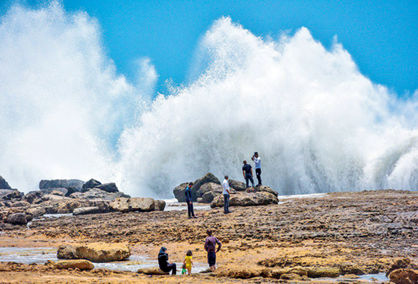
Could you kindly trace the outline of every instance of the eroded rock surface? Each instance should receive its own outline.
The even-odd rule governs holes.
[[[103,262],[120,261],[129,258],[130,254],[130,250],[128,246],[123,244],[111,243],[89,243],[91,244],[86,244],[64,245],[59,247],[57,253],[57,257],[60,259],[86,259],[95,262]]]

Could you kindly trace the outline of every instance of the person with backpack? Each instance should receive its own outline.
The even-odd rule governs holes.
[[[221,243],[216,237],[212,236],[212,231],[207,229],[207,233],[208,237],[206,238],[204,247],[207,252],[207,257],[209,266],[211,271],[214,272],[216,269],[216,253],[221,249],[222,245]],[[216,245],[218,245],[218,247],[216,250]]]
[[[186,188],[185,193],[186,201],[188,209],[188,218],[197,218],[194,213],[192,197],[192,194],[191,189],[193,185],[193,182],[190,182],[188,186]]]
[[[171,272],[172,275],[176,275],[176,263],[169,263],[168,260],[168,254],[166,253],[167,249],[165,247],[161,247],[160,251],[158,255],[158,261],[160,269],[164,272],[169,273]]]

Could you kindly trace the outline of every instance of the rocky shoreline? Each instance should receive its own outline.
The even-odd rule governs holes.
[[[156,257],[160,246],[165,245],[170,252],[170,261],[182,262],[186,250],[192,249],[194,261],[205,263],[206,257],[203,247],[206,229],[211,227],[224,246],[218,255],[218,270],[214,273],[199,273],[190,277],[159,275],[150,276],[142,273],[118,272],[95,269],[88,271],[77,268],[57,268],[57,264],[50,263],[34,265],[0,263],[0,275],[7,284],[29,276],[33,281],[39,283],[52,279],[77,283],[100,282],[134,282],[149,283],[156,281],[175,283],[181,282],[204,283],[254,282],[277,282],[296,281],[309,283],[348,282],[368,282],[358,277],[367,274],[385,273],[396,283],[407,283],[398,279],[415,279],[418,260],[418,192],[390,190],[330,193],[320,197],[287,199],[283,202],[254,206],[234,206],[231,214],[225,215],[220,207],[212,206],[212,210],[196,211],[198,219],[186,219],[187,211],[159,211],[153,210],[149,211],[131,210],[128,202],[122,202],[125,210],[110,211],[105,213],[65,216],[54,218],[33,219],[29,227],[4,223],[0,237],[0,246],[28,246],[46,243],[57,248],[61,246],[87,246],[94,243],[117,244],[125,245],[138,254]],[[236,195],[254,195],[264,193],[260,190],[254,194],[237,190]],[[210,203],[215,204],[221,196],[217,195]],[[90,267],[88,263],[83,263],[84,267]]]

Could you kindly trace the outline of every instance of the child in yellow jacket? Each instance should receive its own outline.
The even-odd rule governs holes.
[[[183,264],[184,264],[185,267],[188,271],[189,276],[191,274],[191,270],[193,265],[192,256],[192,251],[190,250],[188,250],[186,254],[186,256]]]

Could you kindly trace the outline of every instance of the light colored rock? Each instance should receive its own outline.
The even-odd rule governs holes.
[[[59,247],[57,253],[57,257],[61,259],[86,259],[95,262],[103,262],[120,261],[129,258],[130,254],[130,250],[128,246],[123,244],[117,243],[92,243],[88,244],[64,245]]]
[[[236,190],[237,191],[245,191],[246,187],[246,184],[243,182],[242,182],[235,180],[230,179],[228,182],[229,182],[230,187]]]
[[[11,203],[10,202],[10,207],[29,207],[30,205],[31,204],[26,201],[16,201]]]
[[[46,212],[45,208],[41,207],[31,207],[26,210],[26,213],[32,215],[34,218],[39,217],[45,214]]]
[[[99,213],[103,213],[99,207],[97,206],[93,206],[95,207],[85,207],[75,208],[73,211],[73,215],[77,216],[77,215],[94,214]]]
[[[155,267],[156,268],[143,268],[138,270],[137,273],[149,275],[166,275],[170,274],[163,271],[159,268]]]
[[[25,213],[15,213],[7,216],[6,222],[10,224],[19,225],[25,225],[29,222],[28,221]]]
[[[139,211],[147,212],[148,211],[153,211],[155,208],[155,200],[151,198],[117,198],[112,203],[111,201],[110,206],[113,210],[122,212]]]
[[[268,192],[249,192],[251,193],[243,192],[238,192],[230,196],[230,201],[229,206],[255,206],[260,205],[277,204],[278,200],[277,196]],[[218,207],[222,207],[224,204],[224,199],[223,195],[219,195],[214,198],[211,204],[212,208]]]
[[[272,194],[276,196],[277,198],[278,194],[278,193],[271,188],[267,186],[262,185],[260,186],[255,187],[256,192],[267,192]]]
[[[338,277],[341,273],[340,269],[336,267],[311,267],[307,269],[307,273],[308,277],[313,278],[325,277],[330,278],[334,278]]]
[[[92,270],[94,267],[93,263],[87,260],[82,259],[78,260],[63,260],[55,262],[54,265],[55,268],[62,269],[77,268],[81,270]]]

